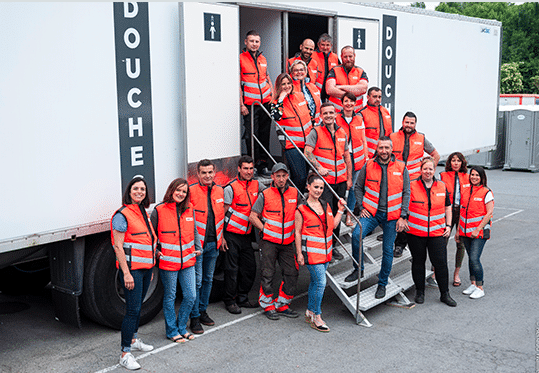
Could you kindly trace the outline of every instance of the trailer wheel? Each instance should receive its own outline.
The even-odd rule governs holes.
[[[98,323],[119,330],[125,313],[125,302],[119,276],[120,270],[116,268],[114,251],[109,238],[98,242],[94,248],[88,248],[85,260],[84,286],[81,298],[81,308],[86,316]],[[141,312],[140,325],[147,323],[159,313],[162,307],[163,287],[159,279],[158,269],[154,267],[154,276],[143,303]]]

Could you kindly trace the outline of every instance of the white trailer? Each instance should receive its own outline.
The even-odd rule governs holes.
[[[275,79],[304,38],[317,39],[322,32],[333,34],[335,51],[348,44],[356,47],[356,64],[366,69],[370,86],[379,86],[383,92],[383,104],[391,110],[396,131],[406,110],[418,115],[418,131],[423,132],[443,156],[457,150],[466,153],[492,149],[495,145],[500,59],[501,23],[387,4],[314,2],[243,3],[0,3],[0,152],[2,163],[4,207],[0,225],[0,287],[4,292],[25,284],[32,285],[37,277],[48,282],[48,271],[40,271],[36,264],[49,268],[58,319],[80,326],[79,307],[96,322],[118,328],[124,308],[110,241],[110,217],[120,205],[123,188],[134,175],[142,174],[148,181],[152,203],[160,201],[170,181],[179,176],[194,178],[194,164],[205,157],[217,161],[222,183],[234,175],[234,160],[242,153],[239,101],[239,56],[247,30],[256,29],[260,34],[271,77]],[[162,291],[156,276],[144,306],[142,322],[146,322],[159,312]],[[281,151],[273,133],[271,151],[278,158]]]

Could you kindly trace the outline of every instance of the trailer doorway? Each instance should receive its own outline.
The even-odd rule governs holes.
[[[288,58],[294,57],[297,52],[299,52],[299,47],[305,39],[312,39],[316,45],[320,35],[324,33],[329,33],[329,18],[324,16],[306,14],[292,13],[288,13]]]

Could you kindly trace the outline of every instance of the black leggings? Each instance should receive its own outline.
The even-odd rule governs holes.
[[[431,262],[434,266],[435,276],[441,293],[449,291],[448,284],[447,249],[447,243],[446,238],[441,236],[437,237],[421,237],[409,234],[407,236],[409,249],[412,255],[412,275],[415,285],[417,291],[424,292],[425,288],[425,264],[427,256],[427,250]]]

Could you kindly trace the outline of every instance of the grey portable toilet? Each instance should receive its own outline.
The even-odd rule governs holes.
[[[512,110],[507,113],[506,146],[506,155],[503,170],[514,169],[528,170],[536,173],[539,169],[539,143],[539,106],[519,106],[518,109]]]
[[[505,159],[506,137],[506,125],[509,112],[514,106],[500,106],[499,108],[496,126],[496,149],[478,153],[471,154],[465,157],[469,166],[475,165],[483,167],[487,169],[494,169],[503,167]]]

